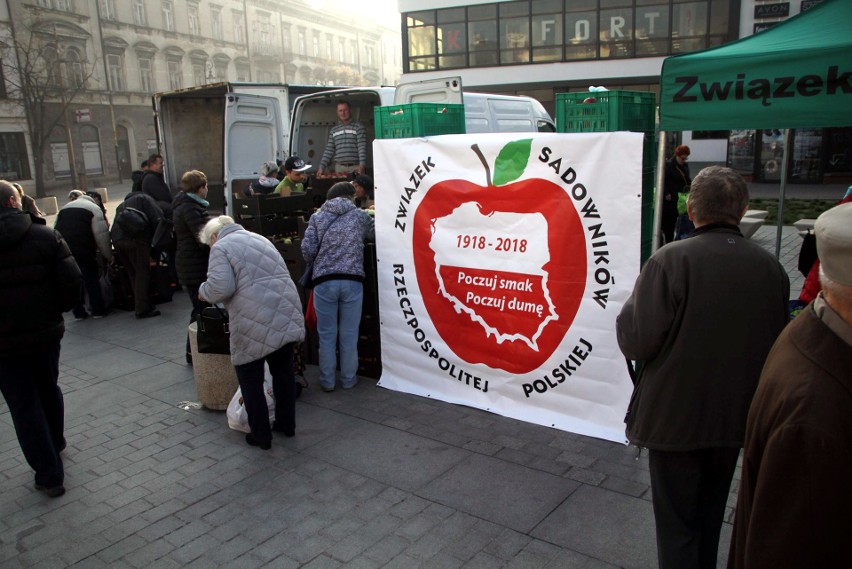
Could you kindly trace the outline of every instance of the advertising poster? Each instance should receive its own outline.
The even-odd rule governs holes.
[[[376,234],[383,371],[379,386],[477,408],[509,417],[608,440],[625,442],[623,418],[633,387],[615,337],[615,318],[629,295],[639,271],[640,251],[642,133],[621,132],[577,134],[509,133],[459,135],[375,141]]]

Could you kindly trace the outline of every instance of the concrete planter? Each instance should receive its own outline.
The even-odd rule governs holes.
[[[230,402],[239,386],[234,367],[230,359],[230,355],[198,353],[197,340],[197,323],[191,323],[188,328],[193,366],[193,373],[199,400],[207,409],[218,410],[225,410]]]

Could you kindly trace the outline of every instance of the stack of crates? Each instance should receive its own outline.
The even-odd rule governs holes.
[[[465,125],[464,106],[460,104],[434,103],[412,103],[410,104],[375,107],[374,113],[376,137],[380,139],[408,138],[447,134],[462,134],[466,132]]]
[[[556,110],[557,132],[565,133],[574,132],[598,132],[631,131],[644,133],[642,181],[641,224],[641,262],[644,263],[650,255],[653,243],[654,173],[656,162],[655,126],[656,122],[656,95],[650,92],[618,91],[559,93],[556,99]]]

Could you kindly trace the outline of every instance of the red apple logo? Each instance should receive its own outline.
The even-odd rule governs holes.
[[[511,183],[522,175],[529,160],[532,139],[508,143],[497,156],[493,183],[486,160],[475,144],[472,148],[484,165],[489,185],[481,186],[466,180],[446,180],[433,185],[424,196],[414,216],[413,235],[414,264],[424,304],[439,335],[458,357],[471,364],[482,364],[516,374],[526,373],[540,367],[556,350],[575,318],[586,285],[587,265],[585,234],[572,200],[565,189],[546,179],[536,178]]]

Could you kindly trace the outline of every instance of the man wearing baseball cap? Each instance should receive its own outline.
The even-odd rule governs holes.
[[[819,275],[823,291],[782,332],[767,358],[748,416],[742,467],[742,475],[728,566],[734,569],[825,567],[852,567],[852,546],[849,541],[852,506],[852,327],[852,203],[834,207],[820,215],[815,224],[816,241],[821,263]]]
[[[311,164],[306,164],[302,159],[297,156],[291,156],[284,163],[283,168],[285,175],[283,179],[277,185],[273,193],[284,197],[289,196],[294,193],[304,193],[304,183],[307,177],[306,172],[312,168]]]

